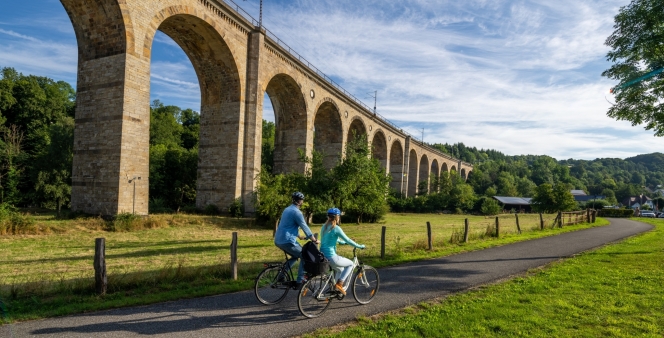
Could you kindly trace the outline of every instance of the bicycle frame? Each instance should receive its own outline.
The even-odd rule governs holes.
[[[354,248],[353,252],[354,256],[352,261],[353,263],[352,268],[352,272],[359,268],[362,272],[364,264],[361,262],[359,260],[356,253],[357,248]],[[331,270],[331,273],[327,277],[325,281],[329,288],[327,292],[335,290],[334,289],[333,277],[336,272],[335,270]],[[325,288],[321,288],[314,297],[319,300],[324,300],[325,298],[323,294]],[[344,291],[347,291],[350,285],[353,278],[346,278],[343,287]],[[360,278],[362,284],[369,287],[369,284],[364,273]]]

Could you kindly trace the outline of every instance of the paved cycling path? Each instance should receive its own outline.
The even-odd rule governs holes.
[[[251,291],[194,299],[178,301],[21,323],[16,325],[0,327],[0,337],[23,337],[28,336],[51,337],[134,337],[139,336],[184,337],[283,337],[302,334],[320,328],[350,321],[360,314],[369,315],[400,308],[423,301],[508,277],[548,263],[569,256],[652,229],[651,225],[623,219],[612,219],[609,226],[594,228],[472,252],[380,269],[381,284],[379,293],[372,303],[362,306],[356,303],[350,294],[342,301],[335,301],[321,318],[305,319],[297,310],[295,294],[292,290],[281,304],[273,306],[259,305]]]

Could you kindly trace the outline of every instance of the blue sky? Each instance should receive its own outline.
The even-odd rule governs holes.
[[[464,143],[469,146],[495,149],[511,155],[526,154],[547,154],[559,159],[575,158],[626,157],[663,150],[664,141],[642,127],[609,118],[605,114],[612,99],[608,89],[615,84],[599,75],[607,68],[605,39],[612,32],[613,18],[629,0],[586,1],[582,0],[536,1],[479,0],[457,1],[401,0],[264,1],[264,25],[321,70],[336,80],[349,91],[372,106],[373,100],[368,93],[378,90],[378,112],[419,138],[423,127],[425,142]],[[32,0],[28,1],[5,1],[0,7],[0,67],[13,67],[22,73],[42,75],[75,84],[77,57],[76,39],[70,22],[59,0]],[[185,54],[171,39],[158,32],[153,49],[151,97],[166,103],[199,110],[200,92],[195,73]],[[236,1],[254,17],[258,17],[258,0]],[[265,118],[273,120],[272,108],[266,103]]]

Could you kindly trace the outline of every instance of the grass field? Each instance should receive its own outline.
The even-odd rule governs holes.
[[[664,220],[648,219],[637,219],[657,226],[655,230],[597,250],[529,272],[526,276],[503,283],[448,297],[441,300],[423,303],[399,311],[370,318],[359,318],[350,328],[324,329],[309,336],[326,337],[506,337],[664,337]]]
[[[0,236],[0,295],[9,306],[10,321],[23,320],[87,311],[229,292],[251,288],[255,276],[262,267],[262,261],[283,261],[283,254],[272,245],[272,230],[255,225],[252,220],[196,215],[153,215],[147,222],[153,229],[125,232],[105,232],[103,221],[96,219],[61,221],[48,215],[36,216],[36,229],[51,229],[40,235]],[[557,229],[539,230],[539,219],[537,215],[519,215],[523,234],[516,234],[515,215],[500,216],[501,239],[485,235],[495,221],[493,217],[422,214],[389,214],[382,224],[344,224],[343,229],[350,237],[368,246],[362,254],[365,261],[375,266],[383,266],[519,241],[589,227],[587,224]],[[94,286],[92,261],[94,254],[94,238],[106,237],[106,260],[109,277],[109,293],[102,297],[93,294]],[[239,279],[235,281],[229,279],[230,244],[232,232],[238,232]],[[471,242],[466,244],[449,243],[451,238],[459,238],[466,216],[471,224]],[[387,226],[386,260],[379,260],[381,226]],[[426,221],[431,222],[434,244],[434,251],[426,250]],[[554,215],[545,215],[546,225],[551,226]],[[349,254],[350,247],[341,247],[341,254]],[[317,233],[321,226],[313,226],[312,230]],[[607,223],[602,220],[593,226]]]

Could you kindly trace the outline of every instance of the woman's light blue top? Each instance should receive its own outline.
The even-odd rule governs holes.
[[[320,250],[324,255],[328,259],[336,255],[336,243],[344,244],[348,244],[354,247],[358,248],[362,247],[349,238],[338,225],[331,229],[330,230],[331,226],[327,225],[323,225],[321,232],[321,241]]]

